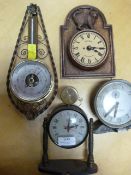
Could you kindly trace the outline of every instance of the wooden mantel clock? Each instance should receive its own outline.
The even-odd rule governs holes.
[[[70,11],[66,18],[65,23],[61,28],[61,73],[63,78],[92,78],[107,77],[111,77],[115,76],[115,67],[114,56],[113,41],[112,26],[107,24],[104,14],[101,11],[94,7],[86,5],[82,5],[84,6],[79,6]]]

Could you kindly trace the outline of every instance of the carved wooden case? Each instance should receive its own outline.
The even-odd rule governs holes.
[[[61,37],[61,77],[66,78],[94,78],[107,77],[111,77],[115,76],[115,69],[114,54],[113,41],[112,26],[107,24],[104,14],[98,9],[94,7],[86,5],[82,5],[84,6],[79,6],[70,11],[66,18],[65,23],[65,24],[60,27]],[[83,30],[92,30],[98,32],[105,40],[107,44],[108,53],[106,56],[106,61],[98,67],[90,70],[85,70],[76,65],[72,63],[69,52],[69,44],[72,38],[77,32],[81,31]]]

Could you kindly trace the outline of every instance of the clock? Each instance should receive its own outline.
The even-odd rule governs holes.
[[[78,146],[84,142],[88,134],[88,122],[87,117],[83,111],[79,107],[72,105],[66,106],[68,105],[64,105],[59,107],[53,111],[50,117],[48,128],[49,135],[51,139],[56,145],[60,147],[69,149],[70,148],[74,148]]]
[[[115,76],[115,67],[114,54],[113,41],[112,26],[107,24],[104,14],[98,9],[95,7],[86,5],[82,5],[75,8],[70,11],[66,18],[65,23],[61,28],[61,76],[64,78],[94,78],[107,77],[111,77]]]
[[[92,174],[96,173],[98,170],[98,168],[94,161],[93,150],[93,119],[91,118],[89,123],[86,115],[82,109],[77,106],[73,105],[59,105],[48,115],[49,116],[44,119],[43,128],[44,126],[43,139],[43,154],[42,161],[39,166],[39,171],[44,173],[44,172],[52,174],[75,174],[79,175]],[[74,149],[83,143],[86,139],[88,135],[89,133],[88,146],[88,159],[83,161],[84,160],[64,159],[53,159],[53,160],[48,158],[48,136],[49,136],[53,143],[60,147],[62,148],[60,149]]]
[[[18,38],[15,49],[9,68],[7,79],[7,91],[10,99],[14,106],[21,112],[25,114],[26,118],[30,120],[34,119],[47,109],[50,105],[54,99],[57,92],[58,82],[57,74],[55,65],[50,47],[47,35],[42,17],[40,9],[36,4],[32,4],[27,7]]]
[[[102,123],[107,126],[114,129],[119,129],[127,127],[131,125],[131,83],[125,80],[112,80],[110,81],[109,81],[100,87],[95,97],[94,103],[94,107],[96,114]]]
[[[82,100],[79,96],[78,91],[76,90],[77,89],[71,86],[67,86],[63,88],[62,89],[60,95],[60,97],[64,104],[70,104],[68,105],[74,104],[77,100],[82,101]]]
[[[39,171],[44,173],[44,172],[52,174],[70,174],[68,175],[75,174],[80,175],[91,174],[96,173],[98,170],[97,163],[96,165],[94,161],[93,150],[93,120],[94,119],[90,118],[89,123],[87,117],[83,110],[79,107],[75,105],[72,104],[75,103],[78,98],[78,94],[77,90],[73,87],[69,86],[67,86],[62,89],[60,97],[62,101],[67,103],[56,106],[52,112],[47,115],[48,116],[44,118],[43,129],[44,127],[43,138],[43,153],[42,160],[39,166]],[[88,135],[88,159],[83,161],[84,160],[64,159],[53,159],[53,160],[48,158],[48,139],[50,136],[50,139],[54,144],[62,149],[74,149],[79,146],[86,141],[87,137]]]
[[[71,40],[69,47],[70,47],[69,50],[71,57],[72,61],[78,66],[83,69],[94,69],[100,66],[105,62],[107,54],[107,45],[105,39],[98,32],[91,30],[83,30],[75,34]]]

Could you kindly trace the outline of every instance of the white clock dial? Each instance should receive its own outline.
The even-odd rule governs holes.
[[[60,111],[54,115],[50,122],[49,126],[49,130],[50,136],[54,143],[61,147],[69,148],[78,146],[79,145],[84,141],[87,135],[88,130],[87,121],[83,115],[76,111],[70,109],[66,110],[67,109]]]
[[[10,86],[13,93],[16,97],[24,101],[32,102],[33,101],[38,100],[46,96],[49,92],[51,88],[51,75],[46,66],[39,62],[29,61],[24,61],[16,66],[14,70],[12,71],[10,79]]]
[[[98,92],[95,99],[95,109],[98,116],[101,121],[107,125],[113,128],[118,128],[128,126],[130,123],[131,125],[131,85],[129,82],[122,80],[112,80],[103,86]]]
[[[94,31],[89,31],[85,30],[87,31],[81,31],[77,33],[76,34],[73,38],[70,43],[70,52],[72,59],[80,65],[84,67],[95,67],[99,65],[105,61],[107,53],[107,45],[103,37],[98,33]]]

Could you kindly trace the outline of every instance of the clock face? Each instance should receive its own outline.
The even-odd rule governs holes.
[[[76,63],[82,67],[87,68],[94,68],[101,65],[105,60],[106,59],[107,51],[107,45],[103,37],[98,33],[94,31],[89,31],[85,30],[87,31],[81,31],[76,34],[72,39],[70,43],[70,51],[71,57]]]
[[[79,97],[78,98],[78,93],[76,89],[74,87],[68,86],[66,87],[62,90],[62,91],[60,96],[62,101],[64,102],[62,103],[69,104],[73,104],[77,101]]]
[[[101,121],[108,126],[114,128],[121,128],[127,126],[131,124],[131,84],[126,81],[122,80],[112,80],[104,85],[98,92],[95,99],[95,109],[98,116]]]
[[[88,131],[88,126],[87,119],[79,112],[73,109],[68,109],[68,105],[65,109],[60,110],[54,114],[53,114],[49,123],[49,134],[52,141],[57,145],[64,148],[73,148],[82,144],[85,139],[86,139]]]

